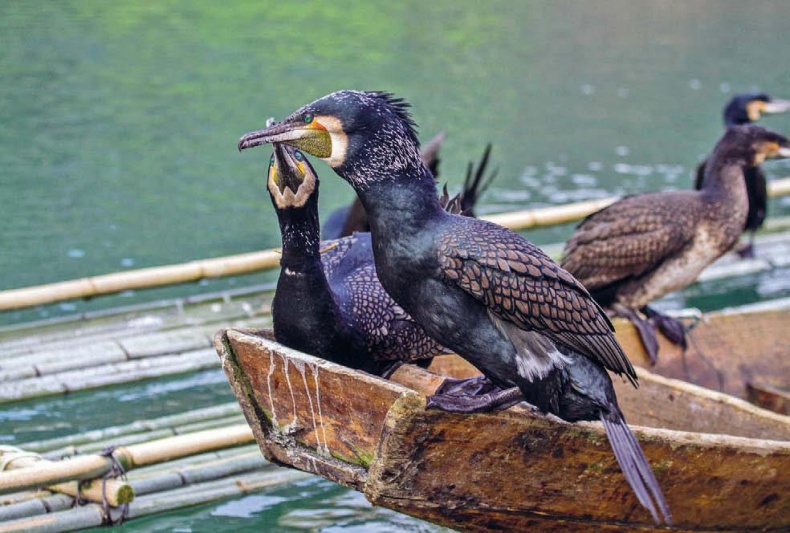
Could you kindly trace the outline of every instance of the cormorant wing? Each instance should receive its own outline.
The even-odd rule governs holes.
[[[454,217],[455,223],[438,237],[438,246],[440,273],[445,282],[459,287],[487,306],[496,316],[525,330],[539,332],[552,340],[592,359],[618,374],[626,374],[635,383],[636,377],[633,367],[614,337],[612,324],[600,307],[577,280],[553,261],[541,250],[519,235],[498,225],[470,218]]]
[[[427,359],[450,351],[434,340],[389,296],[378,280],[374,263],[370,233],[355,233],[350,236],[330,241],[322,241],[322,265],[335,300],[347,323],[353,324],[363,335],[369,352],[379,361],[401,360],[408,361]]]
[[[650,194],[626,197],[614,204],[589,216],[580,223],[572,237],[567,241],[562,266],[574,275],[589,290],[596,290],[631,277],[637,277],[656,268],[667,258],[678,252],[693,240],[696,225],[694,221],[696,204],[685,206],[689,191],[679,191],[675,193]]]

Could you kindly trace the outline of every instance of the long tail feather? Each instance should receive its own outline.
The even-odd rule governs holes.
[[[492,145],[488,143],[482,157],[476,169],[473,169],[472,162],[468,164],[466,176],[461,196],[461,203],[464,215],[474,216],[473,210],[476,203],[479,198],[490,185],[497,175],[498,170],[491,171],[484,181],[484,177],[486,173]]]
[[[649,511],[656,523],[672,524],[672,519],[667,505],[657,480],[638,442],[618,410],[615,410],[607,415],[601,412],[600,418],[603,423],[605,430],[616,459],[628,482],[641,504]]]

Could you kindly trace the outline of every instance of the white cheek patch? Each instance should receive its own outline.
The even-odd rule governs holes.
[[[344,162],[346,158],[348,147],[348,136],[344,131],[342,123],[338,118],[331,116],[319,116],[314,119],[324,126],[329,134],[331,142],[331,154],[329,158],[324,158],[332,168],[340,167]]]
[[[308,199],[313,193],[315,189],[315,178],[308,173],[295,194],[291,189],[286,187],[284,192],[281,192],[279,188],[273,180],[269,180],[267,184],[268,188],[277,207],[281,209],[292,207],[300,207],[304,206]]]

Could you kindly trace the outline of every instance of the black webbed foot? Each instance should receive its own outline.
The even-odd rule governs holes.
[[[630,320],[637,330],[641,341],[653,365],[657,362],[658,352],[658,340],[656,334],[656,326],[649,320],[644,319],[637,311],[623,305],[616,304],[613,309],[616,315]]]
[[[752,259],[756,257],[755,249],[754,244],[754,234],[752,233],[750,237],[749,242],[738,249],[736,253],[740,258],[745,259]]]
[[[521,392],[516,386],[505,390],[495,388],[494,391],[483,394],[475,395],[462,395],[436,394],[428,396],[426,402],[426,408],[432,408],[450,412],[465,413],[471,413],[486,412],[498,409],[506,409],[525,400]]]
[[[736,253],[740,258],[745,259],[752,259],[756,257],[753,243],[750,243],[736,251]]]
[[[441,396],[475,396],[500,390],[500,389],[484,376],[482,375],[469,378],[445,378],[444,382],[437,388],[434,394]]]
[[[688,347],[686,337],[687,330],[685,324],[680,320],[661,313],[646,305],[642,311],[670,341],[679,346],[684,350]]]

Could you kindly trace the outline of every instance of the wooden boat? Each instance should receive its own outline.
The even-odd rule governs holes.
[[[600,423],[570,423],[534,412],[524,404],[496,413],[463,415],[425,409],[425,395],[433,392],[443,379],[442,375],[405,364],[388,381],[291,350],[273,341],[267,330],[226,329],[214,338],[227,376],[264,455],[271,461],[310,472],[363,492],[372,503],[463,531],[548,529],[612,531],[650,529],[655,527],[632,493],[613,456]],[[620,404],[658,477],[675,520],[674,530],[787,530],[790,526],[790,417],[764,410],[736,397],[639,369],[640,389],[636,392],[626,383],[617,383]],[[780,359],[790,350],[787,331],[772,330],[769,337],[756,328],[764,320],[788,325],[788,309],[738,314],[712,314],[694,330],[697,345],[719,365],[727,353],[741,352],[744,362],[752,349]],[[771,370],[758,361],[753,374],[742,368],[741,376],[722,367],[726,390],[743,388],[744,376],[786,387],[786,363]],[[437,357],[430,370],[457,377],[476,374],[476,370],[457,356]],[[728,343],[738,335],[725,335],[720,328],[731,329],[734,323],[755,333],[743,336],[746,346]],[[665,349],[656,370],[672,373],[677,365]],[[629,353],[635,353],[627,338],[634,335],[627,325],[618,324],[618,335]],[[689,364],[693,373],[699,371],[692,359]]]

